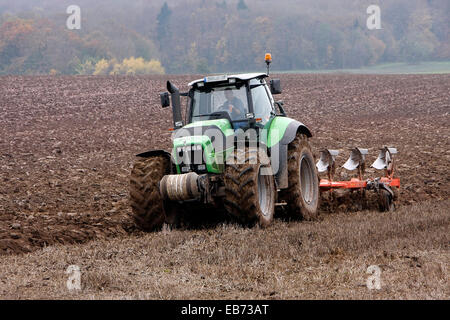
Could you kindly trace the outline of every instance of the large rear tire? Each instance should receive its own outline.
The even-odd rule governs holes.
[[[275,204],[275,185],[269,158],[255,149],[246,148],[246,151],[239,150],[235,150],[231,156],[227,161],[224,178],[226,196],[224,200],[224,204],[227,211],[230,215],[245,225],[251,225],[257,223],[262,227],[269,226],[273,219]]]
[[[301,218],[305,220],[314,220],[318,218],[319,198],[319,181],[314,159],[307,137],[303,134],[297,134],[296,138],[288,145],[288,188],[280,192],[280,199],[286,201],[288,211],[290,216],[296,218]]]
[[[163,200],[160,195],[158,184],[162,177],[170,172],[170,164],[162,155],[148,158],[138,158],[135,163],[131,173],[130,182],[130,202],[132,209],[134,221],[137,227],[145,231],[152,231],[160,229],[166,220]]]

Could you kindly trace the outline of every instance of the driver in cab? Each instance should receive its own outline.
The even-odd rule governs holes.
[[[240,99],[234,96],[233,90],[230,88],[226,88],[228,89],[225,89],[224,93],[226,100],[223,105],[219,108],[219,111],[225,111],[229,113],[232,120],[232,121],[245,119],[245,110],[244,105]]]

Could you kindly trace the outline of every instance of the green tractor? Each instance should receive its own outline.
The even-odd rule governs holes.
[[[148,231],[161,229],[164,223],[176,225],[178,216],[187,210],[195,211],[199,207],[208,209],[211,215],[223,209],[234,219],[245,225],[259,224],[263,228],[271,223],[277,206],[285,207],[283,211],[293,217],[309,220],[317,218],[319,197],[319,178],[308,140],[312,135],[309,129],[299,121],[287,117],[281,101],[275,101],[272,95],[281,94],[280,80],[274,78],[267,83],[271,56],[266,55],[267,73],[258,73],[211,76],[191,82],[189,92],[181,93],[171,82],[167,82],[167,92],[160,94],[162,108],[172,105],[173,117],[173,147],[171,151],[154,150],[139,154],[132,170],[130,181],[130,201],[135,223],[139,228]],[[187,103],[185,120],[182,116],[181,97],[186,97]]]

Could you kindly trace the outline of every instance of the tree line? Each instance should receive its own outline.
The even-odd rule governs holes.
[[[81,30],[69,30],[66,26],[65,1],[54,0],[36,1],[17,0],[0,4],[0,74],[139,74],[235,72],[261,70],[264,53],[270,51],[274,57],[274,69],[282,71],[355,68],[389,62],[403,62],[416,63],[429,60],[450,60],[450,27],[448,21],[450,3],[446,0],[391,0],[377,1],[381,9],[381,30],[369,30],[366,25],[367,15],[366,8],[375,1],[337,0],[333,1],[317,0],[165,0],[149,1],[100,0],[93,3],[86,0],[77,1],[81,9]]]

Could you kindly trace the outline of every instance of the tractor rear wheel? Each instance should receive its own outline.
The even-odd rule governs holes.
[[[246,148],[246,151],[239,150],[235,150],[231,156],[227,161],[224,178],[226,196],[224,200],[225,207],[229,214],[242,223],[248,225],[257,223],[262,227],[268,226],[273,220],[275,205],[275,185],[269,158],[261,153],[256,149]]]
[[[315,163],[307,137],[303,134],[297,134],[296,138],[288,145],[288,188],[280,192],[280,198],[286,202],[289,215],[295,218],[299,217],[306,220],[314,220],[318,218],[319,198],[319,180]]]
[[[158,184],[162,177],[170,172],[170,164],[162,155],[148,158],[138,158],[135,163],[131,173],[130,182],[130,202],[132,209],[134,221],[137,227],[145,231],[153,231],[161,228],[165,221],[165,213],[163,200],[160,195]]]

